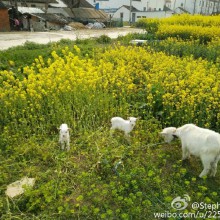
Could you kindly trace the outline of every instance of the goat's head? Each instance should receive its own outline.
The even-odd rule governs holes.
[[[131,124],[132,127],[134,127],[136,123],[136,121],[139,119],[134,117],[129,117],[128,119],[130,124]]]
[[[164,128],[162,131],[161,133],[160,131],[161,136],[163,137],[165,142],[168,143],[170,143],[176,136],[175,132],[176,132],[177,129],[174,127],[166,127],[168,128]]]
[[[60,135],[62,138],[66,138],[69,134],[70,127],[69,129],[68,126],[66,124],[62,124],[59,129],[60,133]]]

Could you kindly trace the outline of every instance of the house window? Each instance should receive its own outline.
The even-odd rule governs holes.
[[[120,18],[123,18],[123,13],[120,13]]]
[[[154,11],[156,11],[156,8],[154,8]]]
[[[146,11],[146,7],[143,7],[143,11]]]
[[[159,8],[159,11],[161,11],[161,8]]]
[[[36,5],[35,4],[31,4],[31,7],[36,7]]]
[[[183,3],[181,3],[181,7],[183,7]]]

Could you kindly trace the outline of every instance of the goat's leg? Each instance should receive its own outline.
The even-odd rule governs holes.
[[[67,141],[66,146],[67,147],[67,151],[71,150],[70,149],[70,143],[71,142]]]
[[[201,158],[204,169],[203,170],[200,174],[199,177],[202,178],[202,177],[207,175],[211,169],[212,167],[213,157],[208,155],[203,155]]]
[[[61,149],[64,150],[64,146],[65,144],[62,140],[61,142]]]
[[[219,159],[220,161],[220,156],[217,156],[211,165],[211,174],[210,174],[213,178],[216,174],[217,170],[217,166]]]
[[[211,171],[210,176],[214,177],[216,175],[217,169],[217,163],[215,162],[213,162],[211,166]]]
[[[182,160],[184,160],[189,159],[190,155],[189,151],[188,150],[185,146],[182,146]]]

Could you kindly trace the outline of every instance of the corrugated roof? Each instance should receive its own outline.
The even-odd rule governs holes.
[[[48,14],[50,13],[45,14],[41,14],[35,13],[34,15],[38,16],[38,17],[42,18],[47,21],[52,22],[63,24],[67,24],[68,23],[64,16],[60,14],[59,15],[57,14]]]
[[[59,13],[64,15],[64,16],[72,18],[76,20],[91,20],[104,21],[108,20],[108,16],[104,11],[100,10],[96,10],[93,8],[71,8],[73,9],[67,8],[48,8],[48,13]]]
[[[32,7],[18,7],[18,11],[23,14],[26,13],[30,14],[41,13],[46,13],[44,11],[38,8]]]
[[[72,10],[74,18],[79,19],[91,19],[102,20],[106,20],[108,19],[108,15],[104,12],[100,10],[96,10],[92,8],[73,8]]]
[[[47,11],[48,13],[57,14],[61,14],[66,17],[71,17],[72,13],[70,9],[68,8],[48,8]]]

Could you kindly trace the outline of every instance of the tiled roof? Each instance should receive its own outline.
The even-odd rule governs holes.
[[[178,9],[179,9],[185,13],[186,13],[190,14],[190,12],[181,7],[178,7]]]
[[[133,12],[137,12],[140,11],[136,8],[132,6],[131,7],[131,11]],[[124,5],[120,7],[124,7],[129,10],[130,10],[130,6],[126,5]]]

